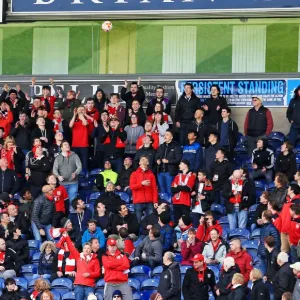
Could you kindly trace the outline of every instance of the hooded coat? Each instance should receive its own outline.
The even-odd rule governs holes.
[[[292,123],[296,128],[300,128],[300,98],[298,94],[298,93],[300,89],[300,85],[295,89],[294,93],[294,97],[291,100],[288,107],[286,114],[286,116],[291,124],[292,121],[294,123]]]
[[[253,150],[252,157],[252,163],[257,165],[258,169],[262,169],[264,167],[268,170],[272,170],[274,166],[274,153],[272,149],[268,148],[268,142],[266,139],[262,139],[263,143],[263,148],[261,149],[257,148]]]

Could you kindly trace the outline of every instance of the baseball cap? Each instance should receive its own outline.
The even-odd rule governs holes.
[[[261,102],[262,100],[262,96],[260,95],[254,95],[250,98],[254,99],[252,98],[256,98],[260,100]]]
[[[291,268],[297,270],[295,271],[300,271],[300,262],[296,262],[296,263],[290,265]]]
[[[204,261],[204,256],[203,255],[198,253],[198,254],[195,255],[192,259],[192,261]]]
[[[107,244],[109,246],[116,246],[117,244],[116,240],[114,239],[108,239]]]

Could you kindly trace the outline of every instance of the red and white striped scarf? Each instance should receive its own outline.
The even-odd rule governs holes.
[[[69,274],[75,271],[76,263],[75,259],[73,257],[71,253],[68,258],[66,258],[65,270],[65,274]],[[58,253],[58,269],[61,273],[62,272],[62,268],[64,256],[65,251],[62,248]]]

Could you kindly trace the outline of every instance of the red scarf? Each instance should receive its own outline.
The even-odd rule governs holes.
[[[191,223],[190,225],[189,225],[185,227],[180,227],[181,232],[185,232],[186,231],[193,226],[192,225]]]
[[[59,129],[60,125],[61,121],[62,123],[62,118],[56,118],[58,119],[53,119],[54,125],[53,131],[56,133],[60,131]]]
[[[235,204],[241,203],[241,197],[243,185],[243,180],[241,179],[237,181],[233,180],[231,180],[232,188],[232,193],[236,192],[236,191],[240,193],[236,195],[230,198],[230,203]]]
[[[31,295],[30,298],[30,299],[35,300],[36,300],[40,293],[38,290],[34,290]]]
[[[54,196],[51,196],[46,194],[45,196],[47,200],[48,199],[49,201],[53,201],[54,200]]]
[[[221,241],[219,238],[216,243],[212,242],[213,249],[214,253],[216,252],[221,242]]]
[[[70,253],[69,257],[65,259],[65,274],[69,274],[75,271],[76,266],[76,262],[74,257],[73,257],[71,253]],[[64,249],[60,249],[58,253],[58,269],[61,273],[63,270],[62,268],[64,256],[65,251]]]
[[[200,271],[196,268],[194,266],[194,269],[197,273],[198,274],[198,278],[199,282],[204,282],[204,277],[206,269],[207,268],[206,263],[203,262],[203,269],[204,270]]]
[[[14,160],[14,153],[15,153],[13,148],[9,149],[11,150],[2,149],[1,152],[1,158],[6,158],[8,163],[8,169],[14,170],[15,169]]]
[[[0,263],[3,264],[5,259],[5,252],[2,252],[1,250],[0,255]]]

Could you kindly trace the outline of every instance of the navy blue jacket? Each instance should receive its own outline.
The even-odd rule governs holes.
[[[81,222],[80,223],[80,219],[77,213],[71,213],[69,214],[69,218],[71,221],[74,229],[76,233],[76,236],[81,235],[78,237],[80,240],[81,243],[81,238],[83,234],[87,228],[87,224],[88,220],[92,219],[92,211],[86,208],[84,211],[83,217]]]
[[[203,153],[201,145],[197,142],[194,142],[194,143],[186,145],[183,148],[183,154],[182,159],[185,159],[189,161],[190,163],[190,171],[194,173],[197,173],[201,168],[202,170],[202,158],[203,156],[202,151]]]
[[[264,238],[268,236],[272,236],[275,240],[275,248],[278,250],[280,250],[281,244],[280,235],[278,231],[272,223],[267,223],[262,225],[260,233],[260,243],[258,249],[258,256],[264,259],[266,258],[266,256],[264,244]]]

